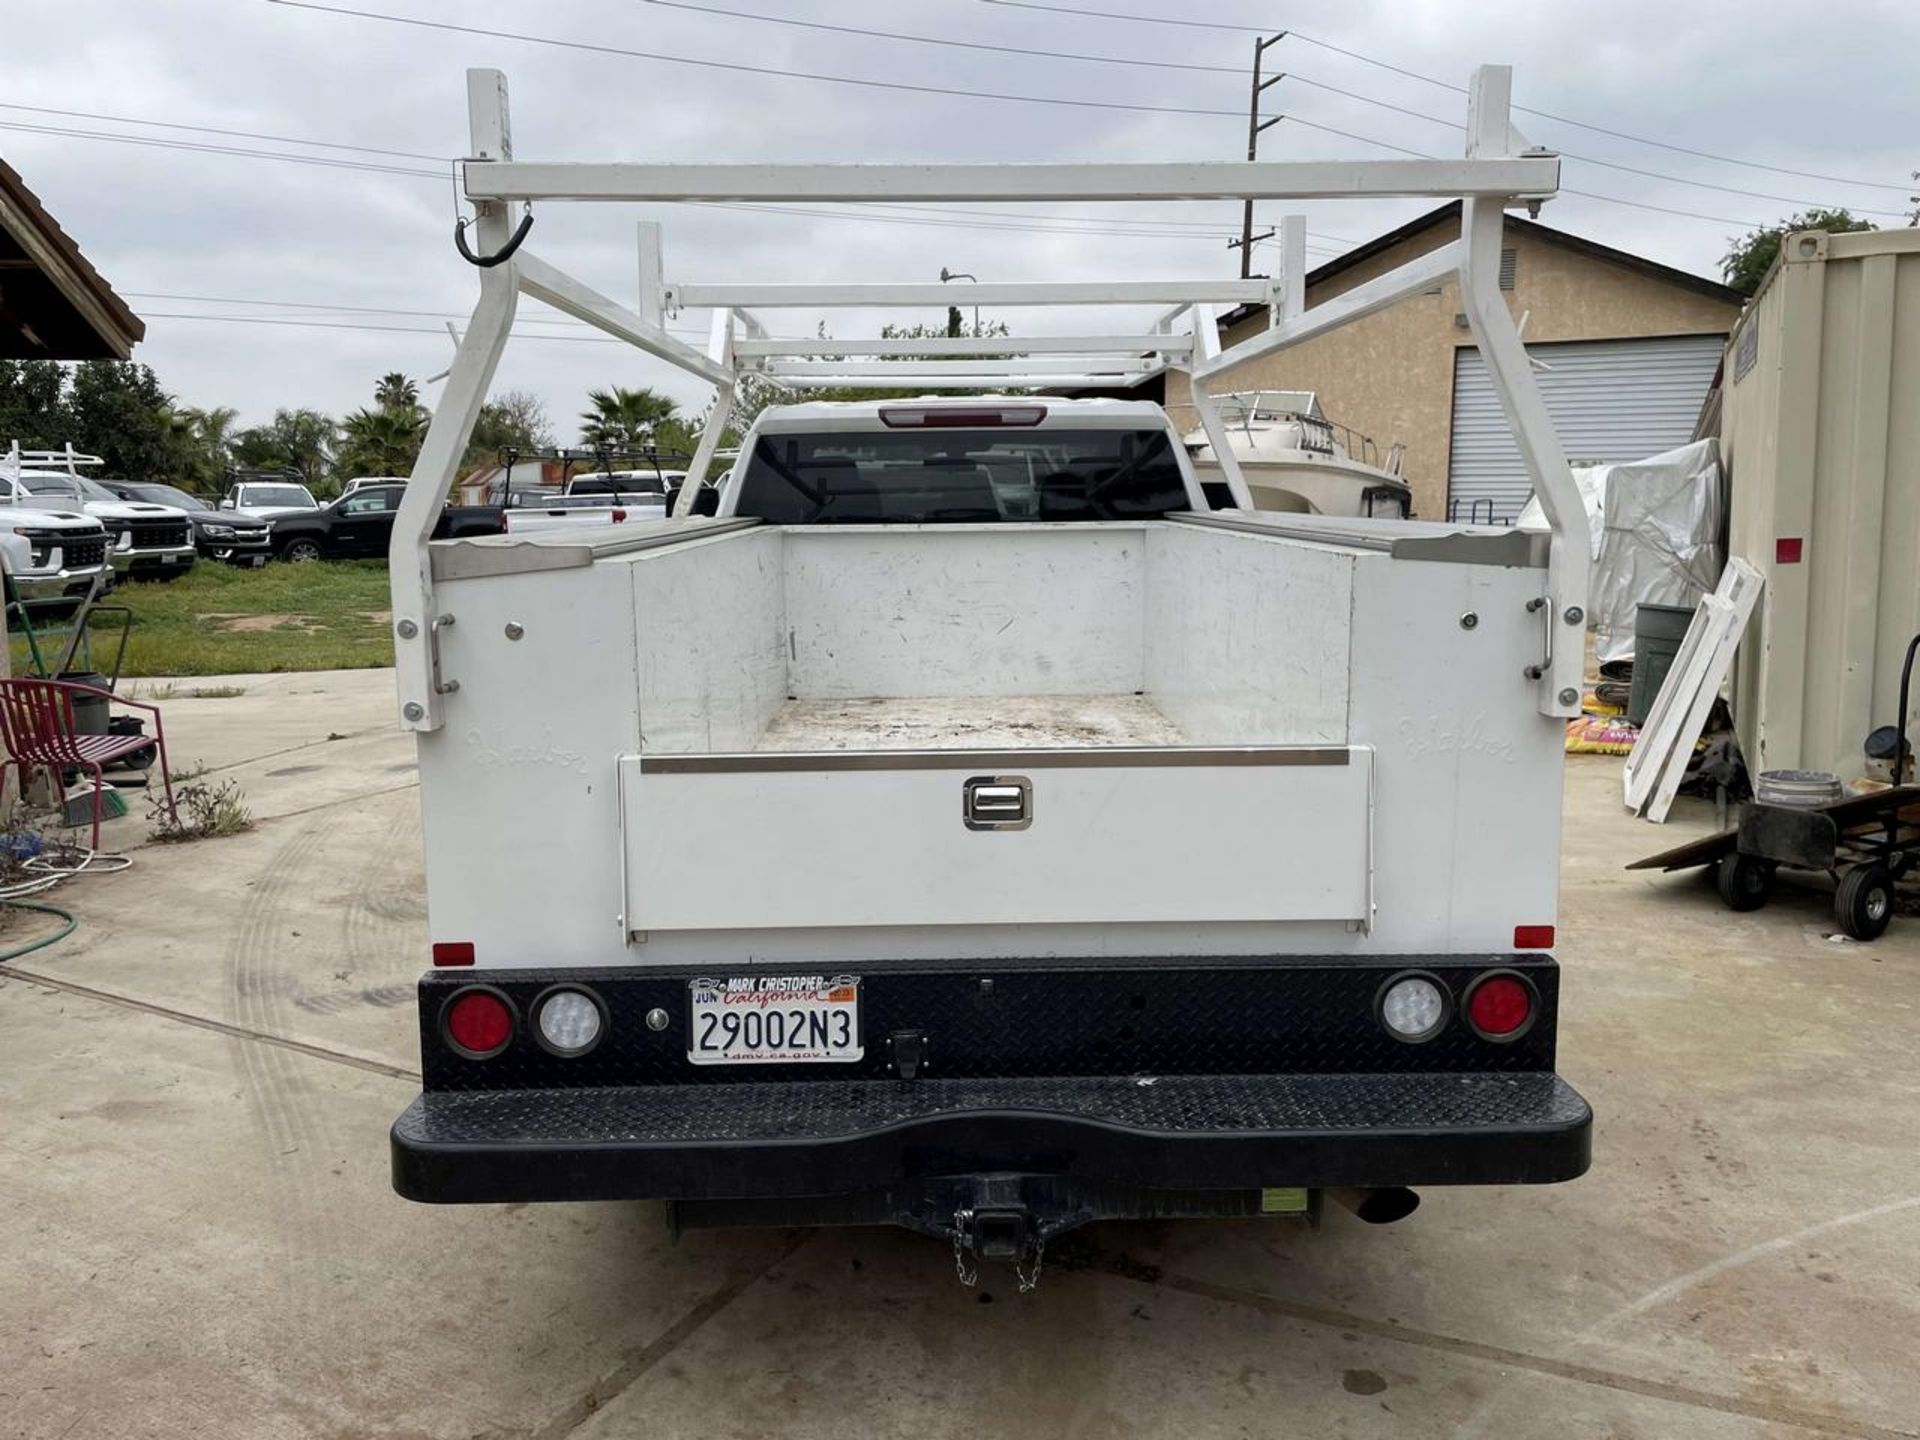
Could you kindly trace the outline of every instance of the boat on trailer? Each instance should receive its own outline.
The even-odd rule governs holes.
[[[1220,394],[1214,399],[1257,510],[1349,517],[1412,518],[1412,488],[1401,473],[1404,447],[1394,443],[1382,458],[1375,440],[1328,419],[1312,391],[1269,390]],[[1202,481],[1221,482],[1224,476],[1203,428],[1195,428],[1182,437]]]

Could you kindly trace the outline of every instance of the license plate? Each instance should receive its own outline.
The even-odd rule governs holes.
[[[689,1062],[696,1064],[841,1063],[859,1061],[863,1054],[859,1013],[859,980],[855,976],[799,975],[696,979],[690,983]]]

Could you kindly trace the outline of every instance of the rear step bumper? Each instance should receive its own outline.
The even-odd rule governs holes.
[[[436,1203],[648,1199],[799,1199],[882,1189],[934,1177],[1009,1173],[1067,1177],[1077,1182],[1184,1191],[1262,1186],[1347,1187],[1544,1183],[1573,1179],[1589,1168],[1592,1115],[1584,1099],[1550,1070],[1513,1073],[1314,1074],[883,1080],[431,1091],[414,1100],[392,1129],[393,1181],[401,1196]]]

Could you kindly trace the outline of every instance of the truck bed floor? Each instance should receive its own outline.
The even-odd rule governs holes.
[[[936,749],[970,748],[995,749],[1178,745],[1186,743],[1186,735],[1146,697],[1129,693],[1055,696],[864,697],[818,700],[790,700],[776,713],[755,747],[758,751],[801,752],[832,750]]]

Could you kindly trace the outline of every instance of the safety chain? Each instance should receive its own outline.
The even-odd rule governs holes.
[[[1019,1292],[1023,1294],[1032,1292],[1040,1282],[1044,1252],[1044,1241],[1037,1239],[1033,1242],[1031,1253],[1032,1258],[1030,1270],[1022,1268],[1020,1260],[1016,1258],[1014,1266]]]
[[[970,1243],[966,1237],[970,1236],[974,1216],[972,1209],[960,1209],[954,1213],[953,1247],[956,1272],[962,1285],[969,1288],[976,1285],[978,1278],[978,1267],[969,1257],[968,1251]]]

